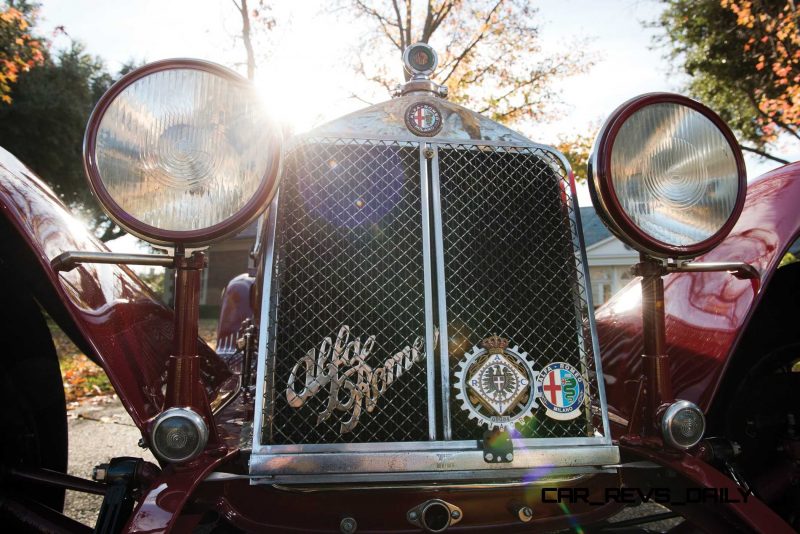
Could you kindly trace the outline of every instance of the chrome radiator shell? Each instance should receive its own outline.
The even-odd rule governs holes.
[[[393,129],[390,112],[375,138],[345,137],[352,132],[328,126],[297,139],[287,152],[284,183],[268,214],[260,327],[259,360],[250,472],[257,482],[306,484],[345,481],[522,479],[539,467],[554,475],[596,472],[619,461],[618,449],[611,444],[596,338],[578,210],[567,162],[550,147],[532,143],[498,125],[490,139],[439,138],[423,139]],[[454,398],[453,369],[465,351],[490,334],[505,336],[530,354],[537,369],[556,359],[579,366],[587,381],[588,402],[579,418],[567,423],[549,420],[539,407],[532,422],[514,436],[514,461],[503,464],[485,463],[479,441],[484,429],[468,419]],[[350,341],[376,337],[365,361],[372,372],[421,337],[418,360],[406,365],[402,374],[373,399],[371,412],[367,410],[369,393],[363,389],[357,425],[345,429],[354,412],[330,401],[331,382],[309,389],[301,404],[290,407],[286,384],[297,374],[291,391],[301,391],[305,374],[326,375],[315,366],[296,363],[309,354],[316,363],[325,337],[331,348],[342,325],[350,327]],[[351,383],[358,383],[359,370],[351,371]]]

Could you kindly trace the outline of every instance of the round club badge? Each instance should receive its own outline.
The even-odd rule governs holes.
[[[537,378],[537,388],[541,404],[546,408],[546,415],[553,419],[565,421],[577,418],[582,412],[585,393],[585,385],[583,377],[577,369],[571,365],[561,362],[553,362],[542,369]]]
[[[417,102],[408,107],[404,114],[406,127],[415,135],[427,137],[436,135],[442,129],[442,116],[440,111],[432,104],[425,102]]]
[[[509,340],[495,336],[483,340],[480,347],[473,347],[472,351],[465,354],[465,359],[461,361],[455,374],[456,380],[454,386],[457,393],[456,398],[462,402],[462,407],[477,424],[495,428],[508,428],[532,415],[532,411],[536,406],[536,390],[534,386],[536,375],[527,354],[516,347],[509,347]]]

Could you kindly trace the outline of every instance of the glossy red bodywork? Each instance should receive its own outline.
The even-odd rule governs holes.
[[[23,280],[43,293],[39,297],[48,310],[74,338],[75,342],[96,362],[103,367],[116,391],[137,426],[144,431],[148,422],[161,411],[164,403],[163,388],[174,335],[173,314],[128,267],[115,265],[84,264],[68,272],[55,272],[50,265],[51,259],[66,251],[108,251],[106,247],[93,236],[82,223],[74,218],[52,192],[22,164],[6,151],[0,149],[0,219],[17,238],[5,243],[3,253],[15,255],[12,259],[23,263],[17,266]],[[231,375],[227,367],[206,344],[198,339],[197,350],[201,358],[201,372],[207,395],[213,399],[221,386]]]
[[[669,452],[654,450],[644,447],[632,447],[621,444],[622,461],[648,460],[675,471],[682,476],[660,483],[670,486],[672,490],[691,488],[713,488],[718,491],[726,491],[729,496],[733,496],[728,503],[705,503],[692,506],[674,507],[678,512],[690,521],[693,531],[724,532],[734,532],[743,531],[744,527],[755,532],[784,533],[794,532],[792,528],[765,504],[754,496],[748,497],[747,502],[743,502],[739,486],[731,479],[701,460],[687,453],[673,451]],[[647,470],[623,469],[623,480],[630,487],[653,487],[653,481],[648,479]]]
[[[464,519],[447,532],[531,532],[554,531],[590,524],[617,512],[623,506],[612,502],[600,507],[581,502],[567,505],[542,502],[542,489],[547,488],[590,488],[590,501],[602,502],[603,487],[618,487],[620,476],[608,474],[568,481],[533,484],[524,487],[422,488],[357,488],[346,491],[317,488],[311,492],[285,487],[278,488],[267,485],[250,486],[246,480],[204,483],[197,491],[198,500],[215,509],[235,525],[247,532],[338,532],[341,519],[351,515],[358,523],[358,532],[396,532],[419,533],[421,529],[409,523],[405,513],[429,499],[440,499],[460,507]],[[535,517],[530,523],[524,524],[515,518],[508,505],[513,502],[524,503],[534,509]],[[551,491],[544,494],[548,497],[554,495]]]
[[[665,303],[667,352],[670,356],[669,368],[675,397],[694,402],[707,412],[722,380],[728,362],[779,262],[800,231],[800,215],[797,207],[800,200],[800,163],[794,163],[769,173],[750,183],[742,215],[727,238],[716,248],[696,261],[739,261],[752,264],[761,274],[761,281],[739,280],[727,272],[671,274],[665,277]],[[642,367],[641,359],[642,347],[641,291],[639,281],[635,280],[597,311],[596,318],[607,398],[613,412],[625,418],[630,417]]]

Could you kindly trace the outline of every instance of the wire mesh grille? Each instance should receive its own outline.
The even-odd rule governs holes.
[[[450,383],[454,384],[456,367],[466,352],[490,335],[498,334],[528,353],[536,371],[553,362],[564,362],[574,366],[587,378],[587,398],[597,392],[597,384],[588,326],[588,306],[583,298],[585,282],[581,273],[576,226],[570,218],[572,207],[568,201],[569,184],[560,164],[553,155],[540,149],[514,149],[467,145],[442,145],[438,151],[439,158],[450,376]],[[560,421],[547,417],[542,406],[517,428],[523,437],[584,437],[593,435],[597,421],[592,421],[588,406],[576,420]],[[452,439],[480,439],[483,430],[468,418],[453,390],[451,394]]]
[[[426,363],[424,353],[425,327],[419,145],[390,142],[369,144],[329,139],[312,139],[295,148],[287,156],[279,202],[273,282],[278,305],[273,307],[270,361],[262,443],[271,444],[417,441],[428,439]],[[343,327],[349,327],[349,339],[337,338]]]
[[[411,143],[309,138],[287,154],[277,216],[263,424],[261,442],[267,445],[423,441],[429,440],[425,339],[437,337],[425,328],[424,263],[419,144]],[[557,360],[578,368],[586,379],[587,407],[576,420],[560,421],[548,418],[543,407],[517,428],[524,438],[587,437],[603,430],[599,415],[592,417],[588,402],[597,403],[597,383],[577,231],[566,175],[556,157],[543,149],[444,144],[438,146],[451,400],[452,439],[480,440],[485,429],[469,419],[455,396],[453,372],[468,350],[493,333],[504,337],[528,353],[536,371]],[[349,333],[336,338],[345,326]]]

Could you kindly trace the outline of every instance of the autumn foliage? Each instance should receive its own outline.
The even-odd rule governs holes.
[[[760,115],[759,119],[767,133],[774,135],[777,127],[788,129],[796,133],[800,127],[800,7],[792,0],[779,1],[749,0],[721,0],[721,5],[734,13],[737,18],[738,31],[746,37],[741,53],[755,59],[756,76],[762,80],[761,86],[756,88],[754,96]]]
[[[14,7],[0,4],[0,101],[6,104],[10,104],[12,100],[10,95],[12,86],[17,80],[21,72],[26,72],[35,66],[44,63],[43,43],[31,35],[30,30],[31,24],[30,15],[22,12]]]
[[[800,5],[796,0],[661,0],[664,8],[656,24],[666,32],[656,39],[671,48],[669,56],[690,78],[685,90],[714,109],[736,132],[743,149],[781,163],[789,162],[774,151],[793,152],[792,148],[800,139]]]

